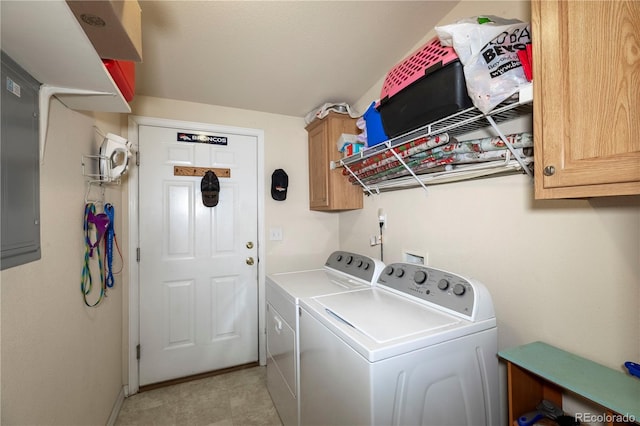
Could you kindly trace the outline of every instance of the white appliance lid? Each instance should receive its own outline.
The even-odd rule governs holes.
[[[423,335],[468,322],[454,316],[417,303],[386,291],[371,289],[364,289],[359,291],[314,297],[313,299],[323,307],[327,313],[341,320],[379,344],[383,344],[395,340],[406,339],[412,336]]]
[[[293,297],[296,301],[302,298],[335,293],[357,289],[371,288],[370,284],[346,276],[326,269],[312,270],[272,274],[266,278],[271,281]]]

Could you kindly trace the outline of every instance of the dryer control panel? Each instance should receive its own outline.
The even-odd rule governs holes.
[[[409,295],[422,301],[430,303],[462,315],[466,317],[473,317],[473,312],[476,293],[473,283],[464,277],[445,271],[420,265],[401,263],[395,263],[386,266],[378,279],[378,284],[383,285],[394,291]]]
[[[384,267],[384,265],[381,261],[359,254],[343,251],[335,251],[330,255],[325,263],[325,267],[327,267],[337,271],[351,276],[369,283],[374,284],[378,278]]]

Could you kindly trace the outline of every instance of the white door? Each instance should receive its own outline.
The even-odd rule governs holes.
[[[140,164],[139,168],[140,310],[140,385],[148,384],[257,361],[258,357],[257,196],[257,138],[252,136],[141,125],[139,129]],[[202,201],[200,186],[202,177],[174,175],[174,166],[185,166],[230,169],[230,178],[219,177],[220,187],[219,201],[216,207],[206,207]],[[186,142],[185,134],[210,136],[214,143]],[[225,137],[227,145],[218,144]]]

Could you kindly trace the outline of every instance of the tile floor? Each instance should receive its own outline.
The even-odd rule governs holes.
[[[126,398],[116,422],[116,426],[143,425],[190,425],[241,426],[258,425],[281,426],[281,422],[274,407],[266,387],[266,367],[258,366],[215,376],[147,391]]]

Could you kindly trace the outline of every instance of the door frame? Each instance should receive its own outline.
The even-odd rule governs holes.
[[[230,133],[240,135],[257,137],[257,209],[258,231],[257,239],[258,255],[257,279],[258,283],[258,351],[260,365],[266,365],[266,339],[264,331],[266,318],[265,305],[265,272],[266,268],[265,253],[265,195],[264,172],[264,130],[260,129],[244,128],[205,123],[184,121],[134,115],[128,117],[128,136],[134,151],[137,152],[139,147],[138,128],[142,125],[161,127],[188,129],[197,131]],[[139,318],[140,311],[139,288],[139,266],[136,249],[139,245],[139,199],[138,184],[139,178],[138,167],[130,167],[128,174],[128,245],[129,249],[128,258],[129,271],[128,276],[129,281],[128,304],[128,347],[125,351],[127,355],[128,373],[128,383],[125,387],[125,396],[137,393],[139,389],[139,367],[136,348],[140,341]]]

